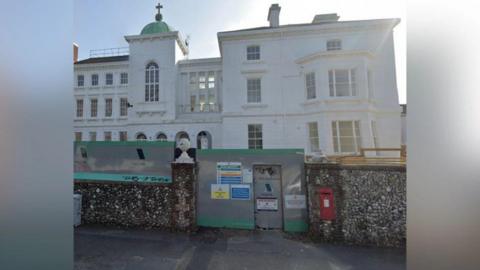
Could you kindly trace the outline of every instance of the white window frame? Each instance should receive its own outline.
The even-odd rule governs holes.
[[[306,94],[306,98],[307,100],[316,99],[317,96],[316,91],[316,76],[315,72],[312,71],[305,74],[305,80]]]
[[[105,85],[110,86],[112,86],[114,81],[114,78],[113,73],[106,73],[105,76]]]
[[[128,73],[126,72],[122,72],[120,75],[120,84],[123,85],[127,85],[128,83]]]
[[[90,116],[91,118],[95,118],[98,117],[98,99],[94,98],[96,99],[90,99]]]
[[[189,72],[188,78],[190,86],[190,92],[188,96],[189,99],[185,102],[187,103],[184,107],[184,112],[209,112],[218,110],[218,107],[216,103],[216,94],[217,72],[209,70],[211,71],[207,71]]]
[[[125,97],[121,98],[120,99],[120,116],[123,117],[128,115],[128,98],[123,98]]]
[[[198,85],[198,89],[202,89],[202,90],[207,88],[207,79],[206,72],[201,71],[203,72],[197,72]]]
[[[78,76],[77,74],[77,87],[84,87],[85,85],[85,76],[83,74],[79,74]],[[81,80],[79,79],[82,78]],[[80,83],[81,81],[81,85]]]
[[[328,51],[342,50],[342,40],[340,39],[330,39],[332,40],[327,40],[326,45],[327,52]]]
[[[93,86],[94,87],[99,85],[99,75],[97,74],[91,74],[91,86]]]
[[[249,149],[263,149],[263,125],[261,124],[248,124],[247,128],[248,148]],[[256,127],[259,128],[259,132],[257,132],[258,130],[255,130]]]
[[[208,89],[212,89],[215,88],[215,72],[213,71],[209,71],[207,77],[207,87]]]
[[[308,122],[307,125],[308,139],[310,152],[317,152],[320,150],[319,137],[318,122]]]
[[[262,78],[258,77],[250,77],[252,78],[247,78],[246,82],[247,94],[247,103],[261,103],[262,101],[262,95],[261,91],[262,87]],[[258,86],[258,88],[254,88],[254,86]]]
[[[105,117],[112,117],[113,115],[113,99],[111,98],[105,98]]]
[[[83,117],[84,109],[84,100],[82,99],[77,99],[76,102],[76,117],[79,118]]]
[[[328,74],[329,92],[330,97],[354,97],[358,96],[356,68],[334,68],[336,69],[332,69],[328,70]],[[337,84],[336,79],[337,81],[336,74],[340,71],[347,71],[348,73],[348,91],[349,91],[348,95],[343,95],[339,96],[337,90]]]
[[[335,154],[355,154],[359,153],[362,146],[362,142],[360,122],[359,120],[336,120],[331,122],[332,133],[333,150]],[[343,137],[351,137],[355,151],[343,151],[341,141]],[[352,136],[347,136],[340,134],[340,122],[349,122],[352,129]]]
[[[261,59],[261,50],[259,45],[250,45],[246,47],[246,57],[247,61],[257,61]]]
[[[159,100],[159,68],[158,64],[154,62],[151,62],[146,66],[145,71],[145,102],[158,102]]]

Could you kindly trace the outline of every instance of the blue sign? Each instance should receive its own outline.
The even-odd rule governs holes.
[[[250,200],[250,185],[246,184],[232,184],[231,187],[231,198],[232,200],[236,199],[237,200]]]
[[[242,182],[242,176],[241,163],[239,162],[218,162],[217,165],[217,183],[220,184],[241,184]]]

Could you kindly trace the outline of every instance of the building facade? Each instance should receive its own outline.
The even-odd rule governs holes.
[[[280,6],[273,4],[268,13],[269,26],[217,33],[220,58],[188,59],[188,45],[180,34],[163,21],[159,10],[155,21],[145,26],[139,35],[124,36],[129,49],[109,56],[97,55],[75,62],[74,111],[75,140],[164,140],[175,141],[185,137],[190,139],[194,148],[303,148],[308,152],[322,151],[329,155],[357,153],[361,147],[399,148],[401,141],[400,109],[396,85],[393,28],[399,23],[399,19],[383,19],[341,22],[336,14],[318,14],[311,23],[286,25],[279,25]]]

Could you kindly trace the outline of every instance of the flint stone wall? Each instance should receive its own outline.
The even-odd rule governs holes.
[[[332,242],[362,245],[368,245],[384,247],[405,247],[406,231],[406,172],[405,167],[391,166],[344,166],[328,164],[305,164],[307,181],[310,225],[309,234],[315,240],[326,242]],[[334,196],[334,202],[336,209],[336,219],[332,221],[320,220],[320,206],[318,189],[322,187],[332,188]]]
[[[196,177],[195,164],[172,164],[172,183],[167,184],[134,182],[130,183],[118,182],[106,182],[92,181],[88,182],[75,180],[74,185],[74,192],[82,195],[82,224],[102,224],[126,227],[160,228],[169,230],[190,231],[196,230],[195,196]]]

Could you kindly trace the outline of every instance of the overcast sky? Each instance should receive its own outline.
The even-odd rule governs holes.
[[[160,2],[164,6],[162,12],[164,20],[175,29],[180,31],[184,37],[188,35],[190,39],[190,58],[219,57],[219,52],[216,33],[222,31],[263,26],[268,26],[267,16],[269,6],[273,3],[279,3],[281,7],[280,24],[307,23],[311,22],[315,14],[330,13],[336,13],[340,16],[340,20],[351,20],[385,18],[400,18],[401,22],[394,31],[397,78],[397,83],[400,103],[406,103],[406,8],[405,1],[399,0],[340,0],[330,1],[308,0],[208,0],[165,0]],[[132,35],[139,34],[144,25],[153,21],[156,11],[155,6],[159,0],[75,0],[74,13],[74,40],[80,47],[79,58],[88,58],[89,50],[128,46],[124,39],[124,35]]]

